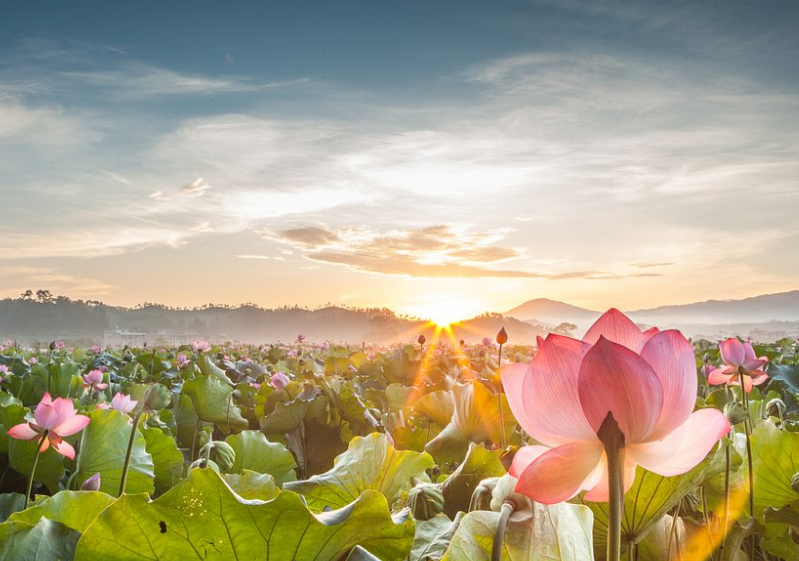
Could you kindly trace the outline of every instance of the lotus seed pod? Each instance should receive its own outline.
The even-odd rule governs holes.
[[[734,425],[744,422],[748,417],[748,412],[744,405],[736,401],[725,403],[723,410],[724,414],[730,423]]]
[[[433,484],[423,483],[412,488],[408,494],[408,505],[413,515],[414,519],[421,521],[428,520],[443,512],[444,506],[444,497],[441,484]]]

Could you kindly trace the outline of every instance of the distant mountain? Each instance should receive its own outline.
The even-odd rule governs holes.
[[[799,321],[799,289],[788,292],[764,295],[738,300],[711,300],[697,303],[631,311],[629,315],[639,321],[649,323],[667,322],[672,323],[719,324],[740,323],[757,323],[773,321]]]
[[[602,313],[544,298],[538,298],[526,302],[504,313],[504,315],[528,322],[541,323],[554,326],[564,322],[573,323],[579,326],[587,323],[589,324],[599,317]]]

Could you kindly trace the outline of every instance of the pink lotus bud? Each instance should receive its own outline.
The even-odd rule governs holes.
[[[99,472],[85,480],[81,486],[81,490],[86,491],[99,491],[101,486],[101,476]]]
[[[289,384],[290,380],[283,372],[276,372],[271,375],[270,379],[270,383],[274,389],[279,391],[284,389]]]
[[[496,336],[496,340],[498,344],[503,345],[508,342],[508,336],[506,331],[504,327],[502,327]]]
[[[482,340],[482,344],[487,347],[492,345],[492,340],[488,337],[484,337]]]
[[[298,334],[297,337],[297,341],[299,342],[303,342],[306,338],[307,337],[303,334]]]

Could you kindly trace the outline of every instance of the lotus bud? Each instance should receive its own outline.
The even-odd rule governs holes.
[[[731,424],[736,425],[745,421],[748,417],[748,412],[744,405],[737,401],[733,401],[725,404],[723,409],[723,413]]]
[[[161,410],[168,406],[171,401],[171,393],[168,388],[161,384],[156,383],[149,388],[145,394],[143,406],[148,410],[153,411]]]
[[[441,484],[423,483],[412,488],[408,493],[408,504],[415,520],[422,521],[428,520],[443,512],[445,502]]]
[[[420,345],[424,345],[426,341],[426,337],[422,334],[418,337],[417,341]]]
[[[88,491],[99,491],[101,486],[101,476],[99,472],[85,480],[81,486],[81,490]]]
[[[223,472],[228,472],[232,467],[235,461],[235,451],[227,442],[221,441],[210,441],[200,449],[199,456],[204,457],[208,454]]]
[[[501,345],[504,345],[508,340],[508,335],[504,327],[502,327],[496,336],[496,342]]]

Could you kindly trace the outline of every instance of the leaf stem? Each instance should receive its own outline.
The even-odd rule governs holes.
[[[32,491],[33,483],[38,462],[39,457],[41,452],[41,448],[44,442],[48,435],[48,431],[46,429],[40,438],[37,443],[37,446],[33,462],[26,492],[26,508],[29,507],[31,502],[30,497]]]
[[[139,421],[146,408],[142,405],[137,413],[133,421],[129,440],[122,472],[120,482],[119,497],[124,494],[126,485],[127,477],[129,469],[133,446],[135,441],[136,433]]]
[[[492,550],[491,561],[500,561],[502,557],[503,544],[509,518],[516,508],[516,504],[511,500],[506,500],[502,505],[497,523],[496,529],[492,546]]]
[[[744,381],[744,371],[742,367],[739,368],[740,393],[742,404],[747,412],[747,416],[744,422],[744,428],[746,440],[749,488],[749,508],[750,516],[753,520],[755,516],[754,495],[754,485],[753,462],[751,448],[751,418],[749,414],[749,409],[748,396],[745,390]],[[750,539],[750,550],[749,555],[750,561],[754,561],[755,547],[755,536],[753,533]]]

